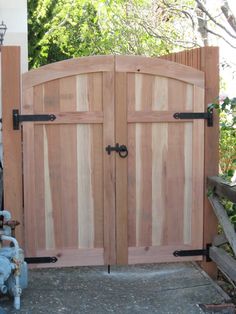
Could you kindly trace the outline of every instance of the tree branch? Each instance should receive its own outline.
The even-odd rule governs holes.
[[[232,12],[230,8],[227,0],[224,0],[224,4],[221,6],[221,10],[223,13],[227,21],[234,31],[236,32],[236,20],[235,16]]]
[[[211,30],[206,27],[203,27],[207,30],[206,31],[218,37],[219,38],[223,39],[225,42],[233,48],[236,48],[236,46],[233,45],[221,35]]]
[[[198,5],[198,8],[207,15],[210,20],[216,25],[222,29],[230,36],[231,36],[231,37],[236,39],[236,35],[233,34],[229,31],[228,30],[225,26],[220,23],[211,15],[207,9],[200,0],[195,0]]]

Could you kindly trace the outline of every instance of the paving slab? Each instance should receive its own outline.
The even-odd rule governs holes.
[[[12,301],[5,297],[0,299],[1,313],[26,313],[31,314],[44,313],[90,313],[88,314],[119,313],[125,314],[134,313],[183,314],[193,314],[206,313],[200,308],[199,304],[222,304],[230,300],[228,296],[194,263],[170,263],[166,264],[158,264],[123,266],[112,266],[110,275],[105,267],[82,267],[43,269],[30,270],[29,275],[29,287],[23,291],[21,302],[21,310],[17,311],[13,309]]]

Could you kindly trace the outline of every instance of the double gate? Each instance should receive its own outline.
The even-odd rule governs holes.
[[[173,255],[174,250],[198,249],[203,247],[204,170],[204,133],[207,128],[203,119],[177,119],[179,113],[197,113],[205,111],[204,98],[204,72],[176,63],[161,59],[132,56],[96,56],[69,60],[51,64],[29,72],[23,75],[23,94],[21,114],[36,116],[35,121],[22,122],[23,185],[24,195],[24,229],[25,249],[28,256],[58,256],[57,266],[90,265],[165,262],[184,260]],[[55,115],[54,121],[37,121],[39,115]],[[202,256],[183,258],[187,260],[201,260]],[[121,152],[116,151],[121,146]]]

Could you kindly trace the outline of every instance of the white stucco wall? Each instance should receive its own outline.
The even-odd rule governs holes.
[[[7,30],[5,35],[3,45],[12,45],[21,46],[21,71],[25,73],[28,69],[28,60],[27,37],[27,0],[0,0],[0,24],[3,20],[7,26]]]

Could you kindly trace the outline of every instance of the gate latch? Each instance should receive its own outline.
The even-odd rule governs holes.
[[[213,125],[213,109],[208,109],[208,111],[206,112],[178,112],[173,115],[174,118],[177,119],[203,119],[207,120],[207,125],[208,127],[212,127]]]
[[[128,150],[126,146],[124,145],[119,145],[117,142],[115,146],[108,145],[106,148],[107,153],[110,155],[112,151],[114,151],[118,153],[121,158],[124,158],[128,156]]]
[[[56,118],[57,117],[53,114],[40,114],[24,115],[20,115],[18,109],[14,109],[13,112],[13,129],[15,130],[19,130],[19,125],[21,122],[25,122],[42,121],[54,121]]]

